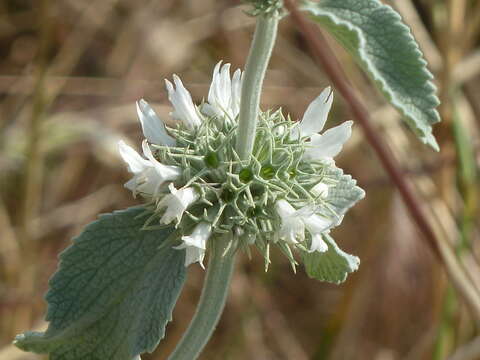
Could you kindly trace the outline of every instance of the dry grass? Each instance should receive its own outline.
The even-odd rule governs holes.
[[[165,119],[169,111],[162,80],[174,73],[180,74],[197,101],[206,95],[213,65],[221,58],[239,68],[244,65],[254,21],[243,13],[237,1],[110,0],[60,1],[4,0],[0,6],[0,360],[41,358],[20,352],[8,346],[14,335],[22,330],[45,327],[42,319],[46,306],[43,297],[49,277],[56,268],[56,256],[82,228],[99,214],[137,204],[121,185],[129,177],[116,152],[116,141],[122,137],[138,145],[141,138],[133,101],[144,96]],[[281,254],[275,254],[269,273],[264,273],[261,256],[240,257],[227,307],[217,331],[200,359],[252,359],[257,360],[356,359],[444,359],[455,352],[454,360],[480,359],[479,332],[461,298],[454,293],[441,268],[420,239],[402,203],[358,129],[337,162],[367,190],[367,198],[354,208],[334,235],[342,247],[362,257],[362,266],[342,287],[324,284],[308,279],[301,269],[295,276]],[[480,285],[478,231],[478,159],[480,106],[480,23],[478,0],[404,0],[393,2],[414,30],[437,76],[442,94],[444,123],[436,129],[443,150],[439,155],[431,152],[412,137],[343,50],[335,48],[351,79],[372,111],[377,126],[392,147],[423,198],[431,218],[442,235],[455,248],[474,282]],[[288,18],[281,23],[279,36],[267,77],[262,107],[282,107],[296,118],[329,81],[314,63]],[[145,359],[164,359],[174,347],[193,314],[205,273],[198,267],[191,267],[187,284],[174,313],[174,320],[157,352]],[[337,95],[329,125],[350,118],[342,99]],[[466,137],[454,137],[454,127],[463,127]]]

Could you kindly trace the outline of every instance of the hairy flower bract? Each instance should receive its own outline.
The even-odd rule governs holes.
[[[173,224],[177,229],[180,244],[175,248],[186,251],[186,265],[196,262],[202,262],[210,242],[221,236],[229,236],[232,246],[247,248],[253,244],[261,251],[268,266],[270,246],[275,245],[287,254],[294,265],[291,248],[305,252],[326,252],[330,246],[323,240],[333,228],[341,223],[344,213],[365,194],[351,178],[335,166],[334,158],[351,135],[351,120],[322,132],[333,101],[333,94],[330,88],[325,89],[310,105],[300,122],[293,121],[279,110],[260,111],[253,152],[249,160],[241,161],[235,152],[242,74],[239,69],[230,77],[230,64],[219,64],[215,67],[207,101],[196,106],[180,79],[174,74],[172,83],[166,79],[168,97],[174,108],[171,114],[177,125],[168,128],[143,99],[137,103],[137,111],[146,140],[143,144],[143,157],[123,142],[119,144],[121,154],[134,177],[124,185],[135,194],[142,196],[152,214],[146,226]]]

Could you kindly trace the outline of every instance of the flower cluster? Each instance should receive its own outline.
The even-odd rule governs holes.
[[[135,195],[140,195],[154,215],[150,220],[165,225],[173,224],[177,229],[181,242],[176,248],[186,250],[185,266],[195,262],[202,264],[209,243],[219,237],[228,236],[233,246],[244,248],[254,244],[264,256],[268,266],[270,245],[277,245],[295,263],[291,248],[307,253],[326,253],[332,246],[329,231],[341,222],[345,213],[364,193],[351,178],[335,166],[334,158],[351,135],[352,122],[348,121],[319,134],[323,130],[334,97],[330,88],[325,89],[308,107],[301,121],[295,122],[284,116],[280,110],[260,112],[253,152],[248,161],[241,161],[235,151],[242,73],[238,69],[230,76],[230,64],[219,64],[215,67],[207,101],[197,106],[178,77],[174,75],[172,83],[166,79],[168,97],[174,109],[170,116],[176,121],[176,127],[168,128],[143,99],[137,103],[137,110],[145,138],[142,145],[143,157],[123,142],[119,143],[120,153],[134,177],[124,185]]]

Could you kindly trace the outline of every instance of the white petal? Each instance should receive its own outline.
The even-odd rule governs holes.
[[[175,219],[179,222],[185,210],[199,198],[199,194],[197,193],[195,189],[189,187],[183,189],[177,190],[172,183],[169,186],[171,194],[166,195],[157,205],[157,209],[161,209],[166,207],[165,212],[160,220],[161,224],[167,224],[171,222]]]
[[[232,96],[231,94],[232,99],[231,102],[232,116],[235,120],[239,112],[240,108],[241,93],[242,83],[242,77],[243,79],[242,73],[240,69],[238,69],[234,72],[232,80]]]
[[[217,107],[218,100],[217,95],[219,91],[218,88],[220,84],[219,78],[220,68],[222,61],[220,61],[215,65],[212,76],[212,79],[208,94],[209,111],[214,115],[220,115],[219,109]],[[211,116],[213,115],[208,114]]]
[[[308,107],[299,125],[300,136],[310,136],[321,131],[323,129],[333,102],[333,93],[330,87],[328,87],[322,91],[322,92]]]
[[[176,143],[175,139],[168,135],[166,131],[165,126],[161,119],[157,115],[154,111],[145,100],[141,99],[136,104],[137,112],[142,128],[145,137],[149,142],[154,144],[161,145],[174,146]]]
[[[192,246],[203,249],[206,249],[206,243],[211,234],[211,224],[204,222],[202,222],[196,225],[191,235],[187,236],[182,236],[182,240],[186,246]]]
[[[186,249],[185,262],[185,267],[187,267],[191,264],[196,263],[194,262],[199,262],[200,266],[204,269],[205,269],[203,262],[203,260],[205,256],[205,251],[206,250],[195,247],[187,247]]]
[[[307,145],[311,146],[306,151],[304,155],[304,159],[326,159],[335,157],[342,149],[345,142],[350,138],[351,134],[352,121],[346,121],[340,125],[330,129],[321,135],[313,135],[311,138],[311,142]]]
[[[326,218],[317,214],[314,214],[304,218],[304,222],[307,229],[312,235],[324,232],[335,226],[335,221]]]
[[[312,194],[321,198],[327,198],[329,193],[329,186],[322,182],[320,182],[314,186],[311,190],[311,192]]]
[[[228,63],[221,66],[221,61],[217,63],[214,69],[212,80],[208,96],[208,100],[211,105],[216,107],[219,112],[223,113],[227,111],[230,105],[231,93],[230,65]]]
[[[168,93],[168,97],[170,101],[174,107],[174,112],[170,113],[174,119],[179,120],[183,122],[187,128],[192,129],[200,125],[201,124],[201,120],[197,113],[197,111],[190,94],[185,88],[179,77],[175,75],[173,75],[175,86],[169,81],[165,80]]]
[[[312,239],[311,244],[309,251],[310,252],[312,252],[317,251],[322,253],[327,251],[328,250],[328,246],[321,236],[321,234],[314,234],[316,235],[312,235]]]
[[[301,217],[297,215],[296,211],[286,200],[280,200],[275,203],[275,208],[277,212],[281,218],[281,227],[278,234],[280,238],[290,243],[294,244],[304,239],[304,231],[305,227]]]
[[[186,249],[185,262],[186,267],[191,264],[197,262],[204,268],[203,264],[203,260],[205,255],[206,243],[211,234],[211,224],[203,222],[197,225],[190,236],[183,236],[182,239],[183,243],[175,248],[178,249]]]
[[[298,241],[304,241],[304,234],[305,228],[304,224],[300,218],[291,216],[291,217],[283,220],[279,233],[280,238],[284,240],[289,243],[294,244],[298,243]]]
[[[215,67],[213,72],[212,81],[208,96],[208,104],[204,104],[202,108],[202,112],[209,116],[218,116],[218,117],[226,115],[230,119],[234,120],[239,113],[241,85],[241,71],[237,70],[234,72],[233,79],[230,78],[230,69],[231,65],[227,63],[222,66],[221,60]]]
[[[137,175],[135,178],[137,184],[136,188],[135,193],[139,193],[145,196],[156,196],[159,190],[161,185],[164,183],[164,179],[157,173],[153,167],[148,169],[141,174]]]
[[[328,250],[328,246],[324,241],[321,235],[322,233],[327,232],[335,225],[335,221],[326,218],[316,214],[314,214],[304,218],[304,222],[307,229],[310,232],[312,240],[310,250],[308,251],[312,252],[315,251],[324,252]]]
[[[126,145],[124,141],[119,141],[118,145],[119,147],[119,152],[124,161],[127,163],[129,171],[135,174],[139,173],[143,171],[147,168],[151,166],[149,161],[142,158],[134,149],[127,145]]]
[[[305,218],[307,218],[315,214],[317,207],[312,205],[308,205],[296,210],[295,215],[300,217],[304,219]]]
[[[282,200],[278,200],[275,204],[275,208],[277,212],[282,219],[287,217],[295,213],[296,209],[292,207],[292,205],[285,200],[281,199]]]
[[[173,166],[165,165],[161,163],[155,159],[147,142],[143,140],[142,144],[143,152],[152,165],[157,174],[162,178],[162,182],[176,180],[181,174],[181,168],[177,166]]]

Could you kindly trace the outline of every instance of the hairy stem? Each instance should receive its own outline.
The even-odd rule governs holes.
[[[267,67],[276,38],[278,22],[279,18],[275,15],[267,16],[259,16],[258,18],[253,41],[250,49],[243,77],[243,82],[241,94],[241,102],[236,147],[237,152],[241,160],[248,160],[253,148],[254,143],[261,92],[263,81]]]
[[[209,262],[207,273],[199,303],[192,321],[189,327],[173,353],[168,360],[192,360],[196,359],[208,341],[214,330],[219,320],[227,298],[230,281],[233,273],[235,255],[232,249],[227,250],[228,245],[231,240],[230,238],[221,238],[212,240],[211,255]]]
[[[192,360],[196,359],[210,338],[219,320],[224,308],[234,267],[234,249],[228,249],[231,238],[213,240],[212,250],[207,273],[199,303],[195,314],[189,327],[175,350],[168,360]],[[262,84],[274,44],[277,30],[278,20],[276,15],[270,16],[259,16],[254,36],[243,77],[236,149],[238,154],[242,160],[247,160],[253,150]]]

